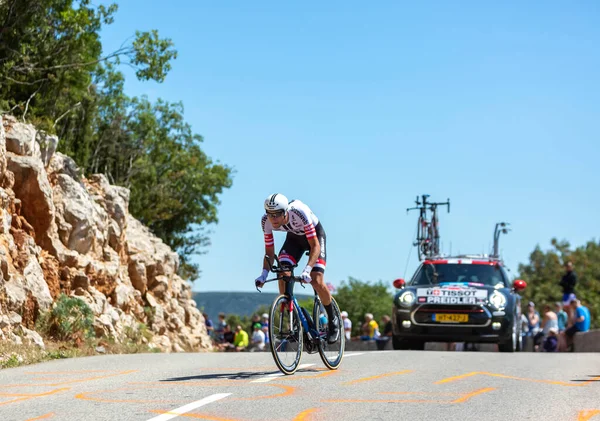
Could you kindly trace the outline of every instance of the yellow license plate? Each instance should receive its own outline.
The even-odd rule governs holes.
[[[435,314],[433,319],[437,322],[444,323],[464,323],[468,322],[468,315],[466,314]]]

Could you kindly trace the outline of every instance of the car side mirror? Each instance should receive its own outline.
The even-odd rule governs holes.
[[[515,291],[519,291],[524,290],[527,286],[526,282],[522,280],[518,279],[516,280],[515,280],[513,284],[513,289],[514,287]]]
[[[405,287],[405,280],[400,278],[393,281],[393,286],[398,289],[401,289]]]

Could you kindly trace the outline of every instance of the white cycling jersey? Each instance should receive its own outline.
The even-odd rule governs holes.
[[[288,209],[288,214],[289,218],[288,223],[280,226],[280,228],[274,229],[265,212],[262,218],[261,222],[264,235],[265,245],[272,248],[274,245],[273,230],[289,232],[300,236],[304,236],[308,239],[316,237],[315,227],[319,224],[319,220],[317,217],[306,204],[298,200],[294,200],[290,202]]]

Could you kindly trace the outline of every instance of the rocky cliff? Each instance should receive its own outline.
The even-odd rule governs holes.
[[[177,254],[128,213],[129,190],[111,185],[105,176],[98,174],[85,178],[72,159],[55,151],[59,140],[9,116],[3,116],[0,123],[0,340],[31,341],[43,346],[43,340],[35,330],[35,322],[41,313],[48,311],[61,293],[83,299],[94,312],[94,330],[97,337],[110,337],[116,341],[123,340],[125,332],[138,331],[142,322],[154,335],[149,341],[150,347],[157,347],[165,352],[210,349],[203,318],[192,297],[191,286],[177,275],[179,260]]]

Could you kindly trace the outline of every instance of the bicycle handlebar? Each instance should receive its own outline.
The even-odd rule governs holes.
[[[427,203],[426,198],[430,196],[426,195],[423,195],[423,201],[422,203],[420,202],[418,196],[417,198],[415,202],[416,202],[417,206],[412,208],[407,208],[406,211],[408,212],[411,210],[427,210],[425,209],[433,210],[439,206],[447,205],[448,214],[450,211],[450,200],[448,197],[447,202],[428,202]]]
[[[295,264],[293,265],[285,264],[282,266],[277,256],[275,254],[274,258],[277,263],[277,266],[272,265],[268,255],[265,255],[265,259],[269,268],[270,272],[277,273],[291,272],[292,275],[288,277],[278,277],[271,279],[265,280],[264,284],[271,282],[281,280],[285,282],[294,281],[300,281],[300,285],[305,288],[304,284],[301,282],[302,278],[298,276],[293,275],[293,269],[299,265]],[[260,292],[261,292],[259,288],[255,288]]]

